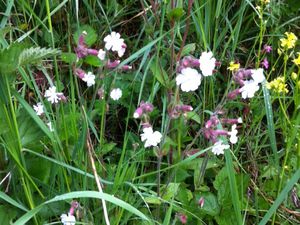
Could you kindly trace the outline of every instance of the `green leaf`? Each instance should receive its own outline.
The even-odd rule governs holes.
[[[213,194],[209,192],[204,192],[200,194],[197,194],[196,196],[196,200],[199,200],[202,196],[204,199],[204,204],[202,208],[200,210],[202,213],[207,214],[213,216],[215,216],[219,214],[220,212],[220,207],[217,200],[217,197]]]
[[[26,45],[24,44],[18,43],[14,43],[7,48],[3,50],[0,51],[0,69],[1,75],[5,75],[5,74],[14,72],[18,67],[19,63],[19,61],[18,60],[21,53],[26,47]]]
[[[180,183],[170,183],[166,186],[163,186],[162,189],[162,193],[163,193],[162,197],[164,200],[169,201],[177,194],[179,187]]]
[[[159,60],[154,59],[153,61],[152,59],[152,62],[150,66],[150,69],[155,77],[163,86],[167,87],[169,83],[168,76],[166,72],[161,66],[158,61]]]
[[[103,64],[104,66],[103,61],[101,61],[98,57],[91,55],[89,55],[84,58],[84,62],[92,66],[99,67],[103,66]]]
[[[181,53],[181,57],[184,56],[188,55],[194,52],[196,48],[196,44],[194,43],[189,44],[185,45]]]
[[[288,182],[275,201],[271,207],[260,222],[259,225],[263,225],[267,224],[267,223],[271,217],[276,211],[277,209],[280,205],[287,197],[289,192],[298,181],[300,178],[300,170],[299,168]]]
[[[201,124],[201,120],[200,117],[196,112],[192,111],[193,112],[187,112],[187,119],[191,119],[198,123],[199,124]]]
[[[74,53],[67,53],[65,52],[61,54],[61,60],[69,64],[72,64],[76,62],[77,58],[76,54]]]
[[[11,221],[16,217],[17,213],[14,209],[11,208],[4,205],[0,205],[0,224],[11,224]]]
[[[84,40],[85,40],[85,44],[90,47],[92,45],[96,42],[98,37],[96,32],[91,26],[87,25],[84,25],[79,28],[74,35],[74,42],[77,43],[78,43],[79,37],[84,31],[87,33]]]
[[[89,198],[102,199],[106,201],[110,202],[136,215],[142,219],[148,221],[150,220],[144,215],[144,214],[134,207],[120,199],[108,194],[95,191],[75,191],[77,192],[72,192],[57,196],[54,198],[45,202],[31,210],[25,214],[16,221],[15,221],[14,225],[23,225],[27,222],[33,217],[44,207],[48,204],[55,202],[81,198]]]
[[[48,48],[33,47],[23,50],[19,56],[18,62],[18,66],[24,66],[30,64],[36,64],[40,63],[42,59],[60,54],[61,52],[60,50],[56,49]]]
[[[185,13],[185,10],[184,12],[183,8],[176,8],[172,9],[169,13],[168,11],[167,17],[170,22],[172,20],[179,21],[181,18]]]
[[[160,205],[161,204],[161,200],[156,197],[153,196],[149,196],[144,198],[145,202],[149,203],[147,204],[151,204]]]
[[[7,202],[13,206],[14,206],[26,212],[28,211],[24,206],[20,204],[9,196],[3,192],[0,191],[0,199],[1,199]]]

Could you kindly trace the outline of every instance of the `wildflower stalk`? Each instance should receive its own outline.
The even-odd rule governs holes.
[[[185,44],[189,29],[190,23],[190,19],[192,6],[193,4],[193,0],[188,0],[188,7],[187,16],[185,30],[183,38],[180,49],[177,55],[177,63],[180,59],[182,50],[183,50]]]
[[[94,159],[93,156],[94,151],[93,146],[91,142],[91,138],[90,137],[89,132],[87,132],[87,147],[88,153],[92,168],[95,179],[95,181],[97,185],[98,191],[101,193],[103,193],[103,190],[100,182],[99,175],[98,176],[97,172]],[[110,225],[110,223],[108,215],[106,203],[104,199],[102,199],[102,204],[104,216],[106,224],[106,225]]]
[[[260,64],[261,49],[262,47],[263,39],[265,28],[263,18],[263,9],[262,9],[260,10],[259,10],[260,26],[259,40],[258,53],[256,64],[256,68],[259,68]]]

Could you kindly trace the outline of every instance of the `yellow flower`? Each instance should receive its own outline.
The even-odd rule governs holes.
[[[295,47],[296,42],[298,38],[297,37],[294,33],[290,32],[285,32],[286,38],[282,38],[280,39],[281,45],[283,48],[290,49]]]
[[[267,83],[266,87],[269,89],[271,89],[275,92],[280,93],[288,93],[287,84],[285,84],[285,82],[284,77],[278,77],[272,81]]]
[[[240,64],[238,63],[233,62],[235,61],[231,61],[229,67],[227,69],[231,71],[236,71],[240,68]]]
[[[300,52],[296,53],[298,54],[298,58],[296,58],[292,61],[298,66],[300,65]]]
[[[270,0],[261,0],[261,3],[264,4],[269,4],[270,2]]]
[[[298,77],[297,73],[293,72],[292,71],[291,77],[293,80],[297,80],[297,76]]]

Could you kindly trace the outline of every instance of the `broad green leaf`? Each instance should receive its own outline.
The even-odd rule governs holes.
[[[102,61],[97,57],[92,55],[88,55],[88,56],[84,58],[84,62],[92,66],[99,67],[103,66],[103,61]]]
[[[202,196],[204,199],[204,203],[203,207],[199,210],[203,213],[206,214],[213,216],[215,216],[219,214],[220,212],[220,207],[218,203],[217,197],[213,194],[210,192],[204,192],[200,194],[197,194],[196,197],[196,201],[198,201]]]
[[[61,60],[69,64],[72,64],[76,62],[77,58],[76,54],[74,53],[69,53],[65,52],[61,54]]]
[[[15,72],[19,65],[19,61],[18,60],[21,53],[26,47],[26,45],[24,44],[18,43],[14,43],[7,48],[3,50],[0,51],[0,75],[7,75],[5,74],[10,73]]]
[[[74,42],[77,43],[78,43],[79,37],[83,32],[85,32],[87,33],[84,40],[86,45],[89,46],[93,45],[97,40],[98,37],[96,32],[91,26],[87,25],[84,25],[79,28],[74,35]]]
[[[163,194],[162,197],[164,200],[169,201],[177,194],[179,186],[180,186],[180,183],[170,183],[167,185],[162,187],[162,190],[161,190]]]
[[[200,117],[196,112],[192,111],[193,112],[188,112],[187,115],[187,119],[189,119],[193,120],[199,124],[201,124],[201,120]]]

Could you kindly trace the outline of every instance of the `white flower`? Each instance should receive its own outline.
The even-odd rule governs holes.
[[[243,123],[243,121],[241,117],[238,118],[238,123]]]
[[[215,68],[216,59],[213,57],[213,53],[211,52],[203,52],[200,57],[199,59],[200,65],[200,69],[204,77],[205,76],[211,76],[213,73],[213,71]]]
[[[50,122],[48,122],[47,125],[50,131],[53,132],[54,130],[52,126],[52,123]]]
[[[145,148],[152,146],[156,146],[160,143],[162,136],[161,132],[155,131],[154,133],[152,127],[146,127],[148,128],[143,128],[143,132],[140,136],[142,141],[145,141],[145,145],[144,143]]]
[[[76,221],[75,217],[72,215],[71,216],[69,212],[67,216],[67,214],[62,214],[60,218],[61,218],[61,223],[62,221],[63,225],[75,225]]]
[[[122,94],[122,90],[119,88],[115,88],[117,89],[113,89],[110,94],[110,96],[113,100],[117,100],[121,98]]]
[[[250,81],[244,81],[244,86],[241,88],[240,89],[241,94],[243,99],[250,98],[254,97],[255,92],[259,90],[259,87],[257,82],[253,80],[248,80]]]
[[[237,134],[238,132],[236,128],[237,126],[238,125],[234,124],[231,129],[231,132],[228,132],[229,136],[230,134],[230,139],[229,139],[232,144],[236,144],[238,139]]]
[[[182,69],[180,74],[177,75],[176,79],[176,83],[178,86],[181,85],[181,90],[185,92],[194,91],[198,88],[201,83],[201,76],[196,69],[193,69],[188,67],[183,69]]]
[[[106,55],[106,52],[103,50],[101,48],[98,52],[98,55],[97,55],[100,60],[104,60]]]
[[[61,99],[60,95],[61,96],[64,94],[60,92],[56,92],[56,87],[54,86],[50,87],[49,87],[48,91],[47,89],[44,96],[48,99],[47,100],[53,104],[54,103],[58,103],[59,99],[60,101]]]
[[[263,73],[263,69],[261,68],[257,69],[252,69],[251,72],[252,73],[251,76],[256,83],[260,83],[264,81],[265,79],[265,77]]]
[[[86,73],[82,79],[85,83],[86,82],[88,87],[89,87],[95,84],[95,76],[96,75],[92,74],[92,72],[88,72],[87,75]]]
[[[44,107],[42,103],[40,102],[37,103],[37,104],[33,106],[33,107],[35,111],[38,116],[42,115],[44,112]]]
[[[118,52],[118,56],[121,57],[123,56],[126,49],[126,46],[124,42],[124,39],[120,38],[121,37],[119,33],[113,32],[111,34],[106,36],[104,39],[105,44],[105,48],[108,50],[110,50]]]
[[[221,141],[217,141],[212,148],[212,152],[216,155],[224,154],[224,150],[229,149],[230,147],[230,146],[225,144]]]

